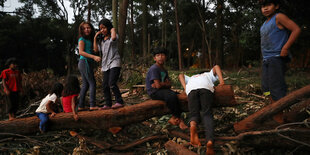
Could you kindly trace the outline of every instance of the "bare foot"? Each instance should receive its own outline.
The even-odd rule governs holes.
[[[184,130],[188,128],[188,126],[183,122],[185,121],[181,120],[180,121],[179,125],[180,129]]]
[[[176,116],[172,116],[168,121],[168,123],[172,124],[173,125],[179,125],[180,121],[180,119],[175,117]]]
[[[191,145],[195,146],[196,147],[197,146],[201,146],[201,143],[200,143],[197,131],[197,127],[195,126],[191,126],[190,129],[190,139]]]
[[[213,147],[213,142],[212,141],[208,141],[208,143],[206,145],[206,155],[214,155],[215,153]]]

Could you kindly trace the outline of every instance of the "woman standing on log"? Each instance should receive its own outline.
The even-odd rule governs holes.
[[[97,108],[95,103],[96,91],[96,81],[94,77],[93,66],[93,61],[100,62],[101,58],[100,57],[93,54],[92,38],[93,38],[95,32],[93,26],[88,22],[82,22],[79,27],[79,42],[78,40],[80,59],[78,65],[78,67],[82,77],[82,88],[80,92],[79,106],[78,110],[85,110],[84,104],[87,91],[90,89],[90,97],[89,102],[90,106],[90,110],[96,110]]]

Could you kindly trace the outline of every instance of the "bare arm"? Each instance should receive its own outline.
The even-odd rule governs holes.
[[[56,114],[52,108],[51,109],[51,104],[55,103],[54,102],[50,100],[49,100],[46,105],[47,111],[49,113],[53,113],[49,116],[54,117]]]
[[[116,39],[116,32],[115,28],[112,28],[111,31],[111,38],[114,42]]]
[[[168,80],[167,80],[164,82],[160,82],[160,80],[154,80],[154,83],[152,85],[153,88],[158,88],[156,89],[165,88],[171,88],[171,82]]]
[[[84,41],[79,41],[79,54],[85,57],[93,59],[97,62],[100,62],[101,58],[98,56],[90,54],[86,52],[85,51],[85,45]]]
[[[181,74],[179,74],[179,80],[181,84],[185,91],[186,89],[185,77],[183,73]]]
[[[281,29],[285,28],[291,31],[291,33],[289,37],[287,42],[286,43],[282,48],[280,56],[287,56],[288,54],[288,50],[298,37],[301,31],[301,30],[297,24],[293,21],[290,19],[285,15],[281,13],[279,13],[276,18],[276,22],[277,26]]]
[[[76,96],[74,97],[73,97],[71,102],[72,102],[71,106],[73,114],[74,119],[77,121],[78,120],[78,116],[76,110],[76,106],[77,96]]]
[[[5,79],[2,79],[2,85],[3,83],[4,90],[7,96],[8,95],[10,94],[10,90],[9,90],[7,85]]]
[[[225,84],[223,79],[222,72],[219,66],[217,65],[213,67],[213,74],[218,76],[219,80],[219,85],[224,85]]]

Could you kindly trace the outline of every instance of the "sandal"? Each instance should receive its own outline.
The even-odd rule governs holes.
[[[112,108],[113,109],[115,109],[123,107],[125,105],[118,103],[117,103],[113,105]]]
[[[101,108],[98,109],[101,110],[106,110],[111,109],[111,107],[106,105],[105,105]]]

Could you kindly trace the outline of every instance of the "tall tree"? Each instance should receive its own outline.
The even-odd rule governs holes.
[[[223,66],[223,51],[224,47],[223,40],[223,14],[224,0],[217,0],[216,17],[217,22],[216,23],[217,28],[216,31],[216,46],[216,63],[221,66]]]
[[[117,32],[118,30],[117,31],[118,28],[117,18],[118,4],[118,0],[112,0],[112,19],[113,25],[116,30]]]
[[[179,70],[182,70],[182,56],[181,47],[180,32],[180,28],[179,24],[178,13],[177,8],[178,10],[177,0],[174,0],[175,14],[175,20],[177,36],[178,52],[178,58],[179,66]]]
[[[119,19],[118,23],[119,23],[118,27],[119,41],[119,45],[118,43],[120,55],[123,56],[124,54],[124,44],[126,33],[125,34],[126,26],[127,14],[128,4],[129,4],[128,0],[121,0],[120,3],[119,15]]]
[[[91,0],[88,0],[88,8],[87,21],[90,22],[91,22]]]
[[[135,41],[134,37],[135,39],[134,34],[134,15],[133,10],[134,12],[134,7],[133,3],[134,5],[133,1],[135,0],[130,0],[130,17],[129,21],[130,29],[130,34],[131,50],[131,58],[132,62],[134,60],[135,48],[134,41]]]
[[[168,2],[164,1],[162,3],[162,13],[163,11],[162,16],[162,35],[161,39],[162,37],[161,41],[162,39],[161,43],[162,42],[161,46],[165,48],[166,48],[167,40],[167,3]]]
[[[148,43],[147,30],[148,32],[147,17],[147,12],[148,14],[147,10],[148,12],[147,7],[147,0],[143,0],[142,3],[142,42],[143,46],[142,44],[143,50],[143,57],[145,57],[147,53],[148,47],[147,48]]]

